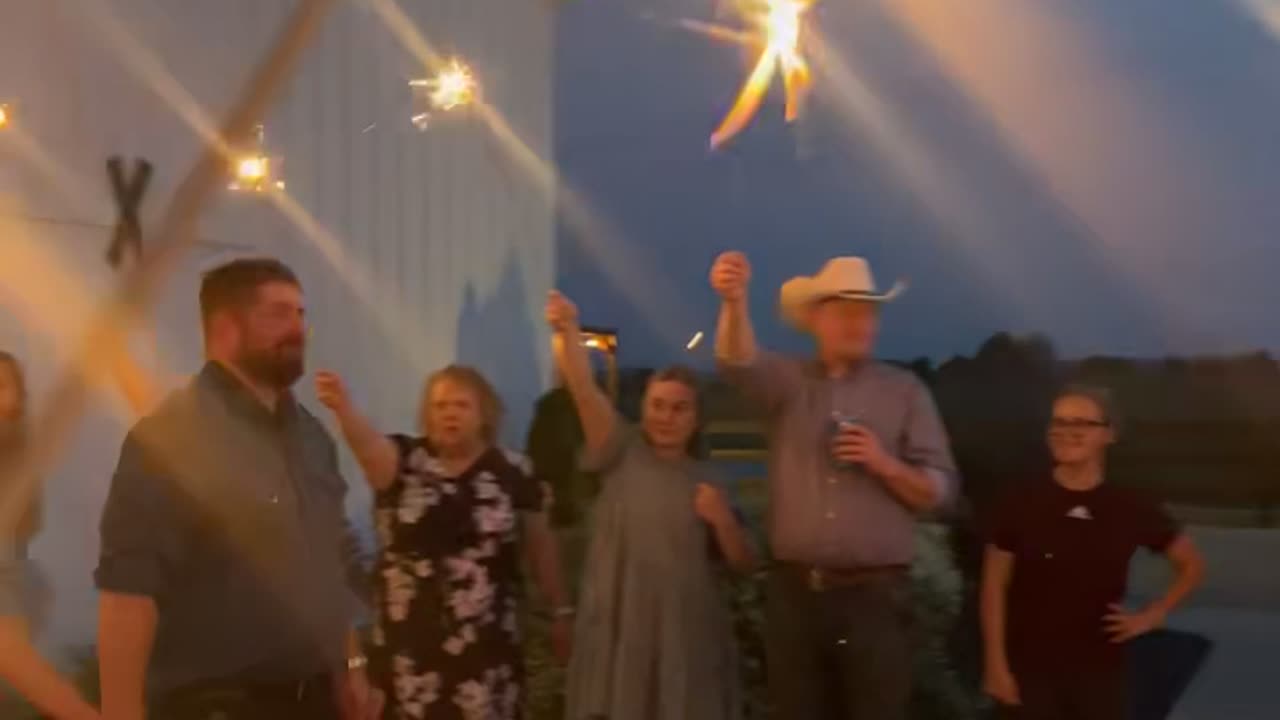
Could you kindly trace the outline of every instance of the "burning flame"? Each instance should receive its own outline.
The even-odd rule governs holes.
[[[786,96],[785,117],[788,122],[794,121],[798,116],[803,96],[812,84],[810,68],[801,51],[800,46],[805,12],[811,9],[816,0],[746,0],[750,3],[742,9],[752,24],[756,26],[759,39],[752,43],[763,45],[763,50],[731,109],[711,136],[710,145],[714,149],[722,146],[746,127],[759,110],[775,71],[782,74]]]

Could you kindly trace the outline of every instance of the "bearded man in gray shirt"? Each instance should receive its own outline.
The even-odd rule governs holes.
[[[780,301],[785,320],[814,337],[817,352],[812,359],[786,358],[758,349],[746,302],[751,268],[744,255],[730,251],[716,259],[709,279],[722,300],[715,350],[722,373],[760,404],[768,422],[770,503],[769,534],[774,560],[767,595],[767,643],[771,698],[777,718],[789,720],[899,720],[906,717],[911,678],[910,577],[917,517],[941,507],[958,494],[958,480],[945,431],[928,390],[911,373],[871,359],[879,324],[878,305],[893,299],[902,287],[879,293],[866,260],[850,257],[832,259],[817,276],[792,279],[783,286]]]

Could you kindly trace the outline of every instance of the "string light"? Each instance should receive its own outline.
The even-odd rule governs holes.
[[[274,169],[281,164],[278,159],[274,161],[265,152],[265,128],[260,124],[255,128],[255,147],[238,156],[233,160],[232,175],[228,188],[233,191],[262,192],[273,187],[278,190],[285,190],[285,181],[273,178]]]
[[[590,328],[583,327],[582,331],[582,345],[587,348],[610,354],[617,352],[618,340],[616,332],[606,329]]]

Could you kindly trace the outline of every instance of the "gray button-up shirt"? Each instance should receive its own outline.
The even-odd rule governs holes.
[[[770,537],[774,556],[780,561],[843,569],[909,564],[914,556],[914,514],[879,480],[859,470],[836,470],[830,453],[830,424],[833,412],[855,419],[877,435],[887,452],[925,471],[942,486],[945,503],[957,496],[958,480],[945,431],[927,388],[910,372],[885,364],[870,362],[839,378],[827,377],[816,363],[761,352],[750,366],[721,365],[723,374],[760,403],[766,414],[769,435]]]
[[[153,694],[202,681],[231,680],[244,676],[253,681],[298,680],[343,667],[345,634],[356,606],[347,583],[349,532],[343,506],[346,486],[339,472],[334,444],[321,423],[288,396],[282,398],[276,412],[270,412],[228,370],[210,362],[190,385],[171,394],[156,412],[139,422],[126,439],[101,521],[101,556],[95,579],[101,591],[153,597],[158,609],[158,624],[149,671],[149,689]]]

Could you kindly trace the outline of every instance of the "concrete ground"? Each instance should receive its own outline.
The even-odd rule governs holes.
[[[1182,611],[1169,618],[1170,627],[1198,633],[1214,641],[1213,651],[1202,671],[1195,679],[1170,720],[1277,720],[1280,716],[1280,672],[1276,671],[1280,655],[1280,530],[1192,527],[1190,531],[1205,555],[1207,563],[1206,583]],[[1165,566],[1158,558],[1142,557],[1134,563],[1131,585],[1135,598],[1149,597],[1163,587],[1168,575]]]

